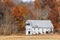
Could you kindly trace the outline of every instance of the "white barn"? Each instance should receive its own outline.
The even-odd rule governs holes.
[[[49,20],[27,20],[26,23],[26,27],[25,25],[26,31],[26,35],[38,34],[42,34],[53,33],[53,29],[54,29],[52,22]]]

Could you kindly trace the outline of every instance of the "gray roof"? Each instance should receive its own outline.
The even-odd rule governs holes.
[[[22,0],[22,2],[34,2],[36,0]]]
[[[43,27],[48,28],[54,28],[52,22],[49,20],[27,20],[26,23],[30,23],[32,26],[30,27],[39,27],[37,28],[41,27],[45,28]]]

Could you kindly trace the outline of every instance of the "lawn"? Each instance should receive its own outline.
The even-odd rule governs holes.
[[[58,34],[46,34],[44,35],[34,35],[30,36],[22,35],[16,35],[4,36],[0,36],[0,40],[60,40],[60,35]]]

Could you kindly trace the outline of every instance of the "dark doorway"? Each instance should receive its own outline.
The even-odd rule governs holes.
[[[30,31],[28,31],[28,34],[30,34]]]
[[[38,34],[41,34],[39,31]]]
[[[52,30],[49,32],[52,33]]]
[[[47,34],[50,32],[46,31],[46,35]]]
[[[44,35],[44,32],[43,33]]]

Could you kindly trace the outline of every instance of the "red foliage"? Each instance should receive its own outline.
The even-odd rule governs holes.
[[[59,25],[58,20],[59,13],[58,12],[58,6],[57,8],[55,4],[57,4],[56,0],[52,0],[51,3],[50,7],[51,6],[50,10],[51,9],[49,16],[48,16],[50,20],[51,20],[53,24],[55,29],[58,28]]]
[[[19,19],[23,20],[21,18],[27,14],[28,13],[28,9],[23,5],[19,5],[21,6],[14,6],[11,14],[12,14],[12,16],[16,17],[14,18],[21,20]]]

